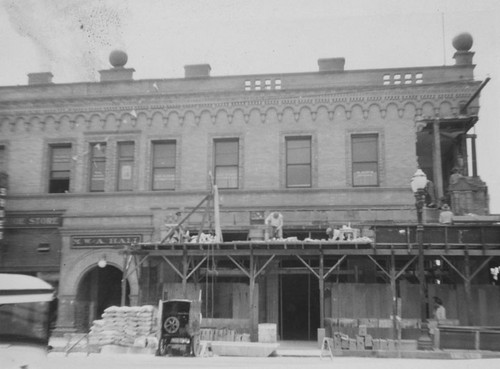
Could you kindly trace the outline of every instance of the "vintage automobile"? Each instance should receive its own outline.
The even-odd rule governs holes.
[[[159,302],[159,322],[161,326],[159,328],[159,343],[156,355],[158,356],[173,355],[179,353],[185,355],[189,355],[196,356],[199,351],[199,336],[201,319],[200,306],[192,301],[183,299],[173,299]]]
[[[50,305],[54,298],[54,291],[53,287],[41,279],[31,276],[16,274],[0,274],[0,368],[4,369],[25,368],[45,368],[48,350],[49,332],[49,324],[51,316]]]

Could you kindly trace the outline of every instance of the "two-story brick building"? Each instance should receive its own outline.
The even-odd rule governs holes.
[[[185,79],[133,80],[134,69],[126,67],[127,55],[119,50],[110,55],[111,68],[100,72],[100,82],[54,84],[51,73],[30,73],[28,85],[0,87],[0,165],[8,176],[0,264],[0,271],[39,274],[58,286],[59,309],[58,330],[85,329],[108,305],[119,304],[122,295],[129,304],[154,303],[179,281],[180,259],[166,263],[165,255],[135,260],[139,268],[126,275],[126,284],[122,283],[123,270],[129,270],[131,260],[123,256],[122,247],[135,243],[159,242],[177,212],[186,215],[210,192],[212,180],[218,186],[220,197],[220,222],[224,241],[246,241],[252,232],[257,239],[265,216],[276,209],[284,215],[284,237],[325,239],[327,228],[349,225],[360,230],[362,236],[375,237],[374,225],[416,223],[415,206],[409,182],[419,165],[435,185],[436,200],[448,201],[463,213],[474,206],[477,214],[488,214],[487,191],[475,168],[475,151],[467,152],[467,141],[475,138],[467,133],[478,121],[478,93],[483,85],[474,79],[470,38],[466,34],[454,41],[456,65],[345,71],[343,58],[319,59],[316,72],[212,77],[209,64],[185,65]],[[261,277],[255,299],[249,297],[243,275],[230,268],[210,277],[216,259],[199,254],[200,266],[194,258],[185,267],[196,269],[196,283],[206,287],[203,299],[205,317],[243,319],[255,307],[255,321],[279,323],[282,338],[311,338],[325,315],[309,300],[320,293],[306,268],[298,260],[269,260],[274,272]],[[367,259],[352,258],[341,272],[331,273],[337,282],[374,283],[378,281],[376,264]],[[193,234],[211,229],[215,219],[205,216],[205,204],[183,224]],[[461,190],[475,193],[467,198],[449,193],[449,173],[457,166],[468,181]],[[300,305],[298,322],[293,321],[293,305]],[[436,210],[427,212],[428,222],[435,218]],[[340,254],[329,259],[332,265],[339,261]],[[291,250],[280,253],[282,257],[296,253]],[[229,261],[216,262],[223,269]],[[333,315],[333,301],[326,314]],[[368,317],[366,310],[357,316]]]

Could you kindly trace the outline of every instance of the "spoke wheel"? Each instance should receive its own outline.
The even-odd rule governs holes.
[[[191,337],[191,342],[192,356],[199,356],[200,354],[200,340],[199,335],[193,335],[195,336]]]
[[[157,352],[157,356],[165,356],[167,353],[167,345],[168,345],[166,340],[165,339],[161,339],[159,343],[158,349]]]
[[[180,324],[179,319],[173,316],[169,316],[165,321],[163,326],[166,332],[170,334],[174,334],[175,333],[179,330]]]

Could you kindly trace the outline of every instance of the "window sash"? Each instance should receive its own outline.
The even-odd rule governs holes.
[[[378,165],[378,135],[356,135],[352,137],[352,176],[353,186],[365,187],[368,186],[379,186]]]
[[[54,174],[56,178],[70,178],[71,158],[71,146],[66,146],[64,147],[52,147],[51,152],[51,178],[54,178]]]
[[[153,147],[152,190],[175,190],[176,170],[176,142],[154,142]]]
[[[377,160],[378,152],[377,143],[378,141],[377,136],[354,136],[352,143],[352,153],[353,162],[372,162]]]
[[[287,187],[311,187],[311,169],[310,165],[289,165],[287,169]]]
[[[71,145],[65,145],[61,146],[50,146],[50,159],[49,182],[49,193],[63,193],[69,191],[71,170]]]
[[[308,138],[286,138],[286,187],[311,187],[312,185],[311,138],[307,137]]]
[[[131,158],[133,159],[134,155],[134,143],[132,142],[123,142],[118,144],[118,155],[120,159]]]
[[[91,151],[92,155],[90,163],[90,192],[103,192],[105,188],[106,164],[106,144],[103,143],[91,144]]]
[[[215,182],[218,188],[238,188],[238,168],[234,166],[219,166],[215,168]]]
[[[308,137],[308,139],[287,139],[287,162],[290,166],[290,164],[309,164],[310,166],[311,160],[311,141]]]
[[[232,139],[228,140],[215,140],[214,156],[215,164],[214,166],[215,182],[218,187],[227,189],[231,188],[234,189],[239,187],[239,139]]]
[[[118,146],[118,183],[117,187],[118,191],[129,191],[133,190],[134,163],[134,143],[127,142],[125,143],[119,143]]]
[[[376,162],[367,162],[365,163],[353,163],[353,186],[378,186],[378,166]]]
[[[155,168],[153,174],[153,190],[175,190],[175,168]]]
[[[158,168],[171,168],[175,167],[176,163],[176,142],[162,142],[160,143],[153,143],[153,167]]]
[[[237,140],[233,140],[229,141],[216,141],[215,146],[215,160],[216,166],[234,166],[238,165],[238,153],[239,149]]]

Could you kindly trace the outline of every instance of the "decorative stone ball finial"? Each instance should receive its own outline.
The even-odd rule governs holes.
[[[128,56],[127,55],[124,51],[120,50],[114,50],[110,53],[109,60],[111,65],[116,68],[122,67],[126,64],[128,60]]]
[[[459,34],[453,38],[452,43],[453,46],[457,51],[462,52],[466,52],[470,50],[473,44],[473,39],[472,35],[466,32]]]

